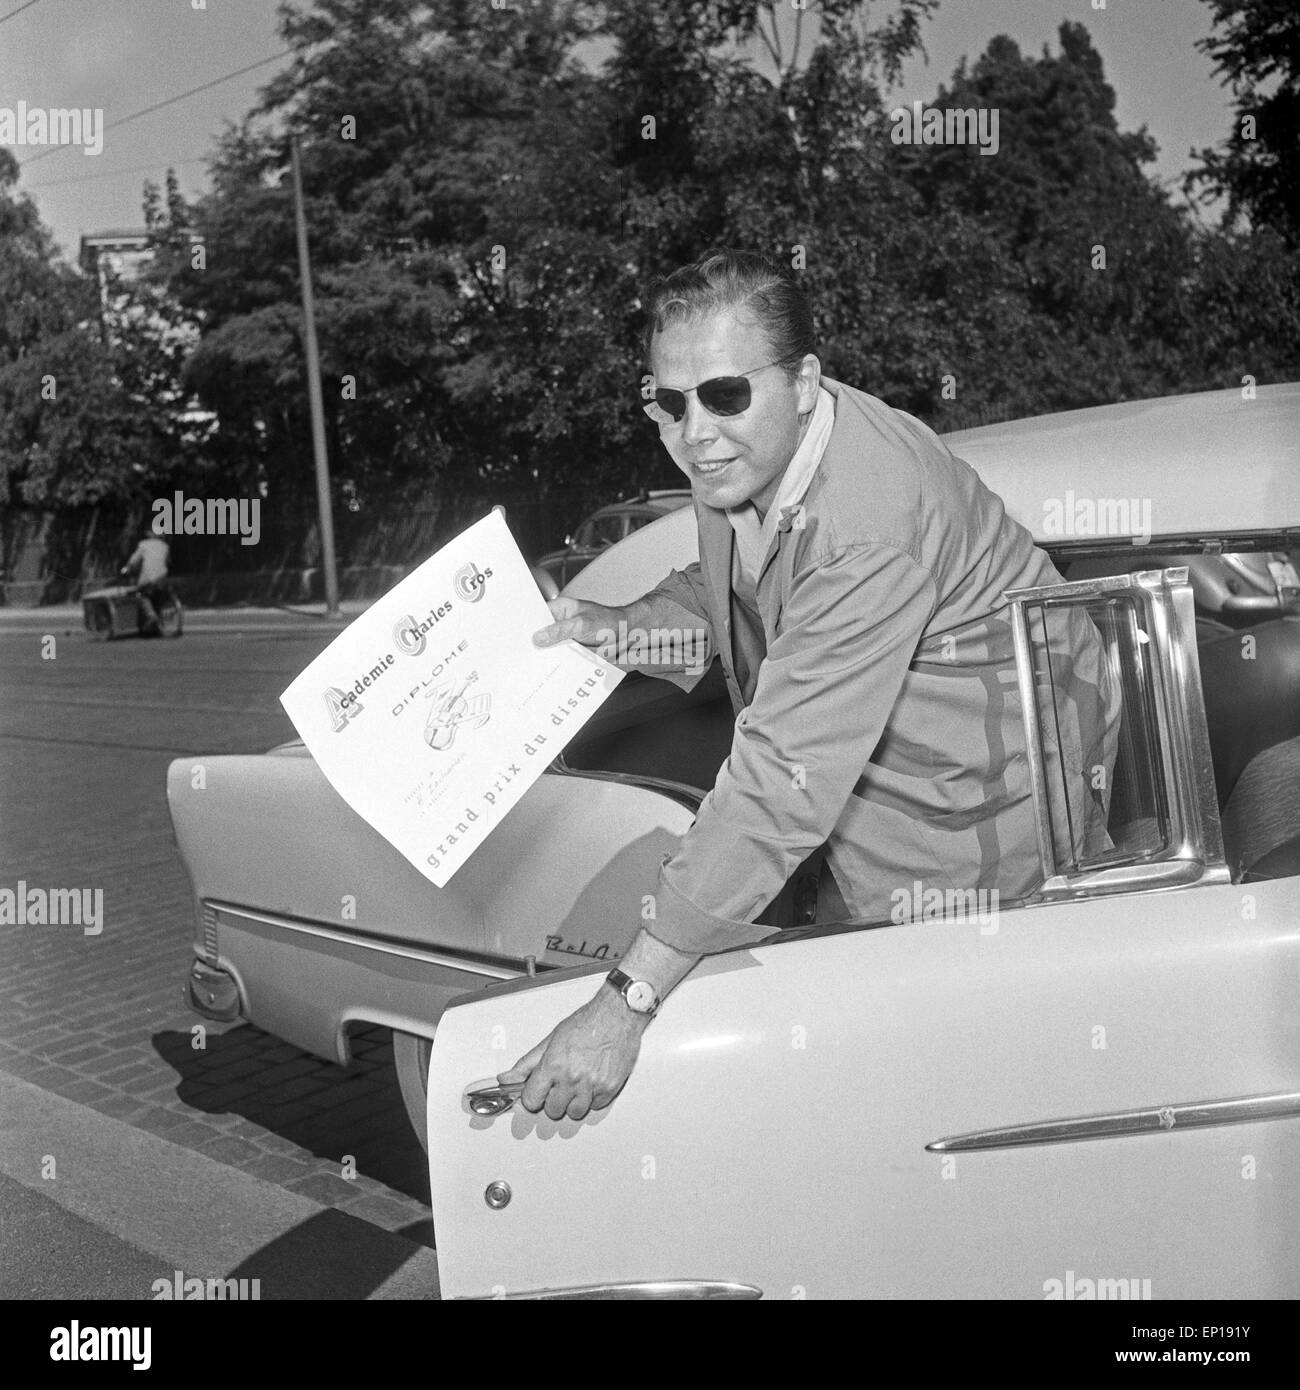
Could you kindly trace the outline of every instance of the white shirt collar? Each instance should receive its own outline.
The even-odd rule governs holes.
[[[824,386],[820,386],[815,406],[806,431],[783,475],[776,497],[760,524],[753,502],[725,511],[736,537],[736,559],[743,572],[753,581],[775,537],[782,512],[799,505],[810,484],[827,446],[835,421],[834,398]]]

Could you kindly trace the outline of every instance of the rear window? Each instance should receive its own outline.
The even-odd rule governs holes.
[[[593,518],[583,526],[579,532],[576,544],[581,547],[594,548],[603,548],[615,544],[624,537],[625,519],[622,514],[612,514]]]

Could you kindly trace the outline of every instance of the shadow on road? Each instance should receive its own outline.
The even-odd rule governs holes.
[[[429,1189],[426,1156],[410,1125],[397,1084],[389,1030],[372,1026],[351,1034],[353,1060],[347,1068],[323,1061],[246,1023],[221,1032],[207,1031],[204,1048],[196,1049],[190,1032],[166,1031],[152,1035],[157,1054],[179,1075],[177,1097],[190,1108],[210,1114],[233,1113],[324,1160],[338,1164],[340,1176],[349,1155],[356,1172],[429,1206]],[[431,1221],[427,1233],[407,1227],[407,1238],[432,1244]],[[238,1131],[247,1144],[257,1145],[255,1132]]]
[[[410,1259],[411,1247],[391,1234],[338,1210],[326,1209],[273,1240],[229,1272],[227,1280],[260,1280],[259,1296],[263,1299],[288,1300],[364,1300]],[[437,1297],[437,1287],[429,1287],[428,1298]]]

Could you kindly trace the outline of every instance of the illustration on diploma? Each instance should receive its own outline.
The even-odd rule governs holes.
[[[450,747],[460,726],[480,727],[490,719],[491,697],[486,693],[480,693],[466,698],[464,691],[479,678],[476,670],[463,679],[445,682],[427,694],[432,703],[424,732],[425,740],[431,748],[441,751]]]

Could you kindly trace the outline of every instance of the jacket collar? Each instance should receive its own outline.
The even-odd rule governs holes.
[[[725,511],[698,505],[696,509],[702,567],[716,591],[720,611],[728,613],[733,549],[736,535]],[[794,529],[798,503],[779,509],[776,528],[766,549],[757,576],[760,581],[767,567],[778,552],[781,539]],[[843,388],[839,382],[823,375],[821,384],[833,402]],[[832,438],[829,434],[821,449],[818,466],[830,448]],[[817,476],[814,470],[809,481]]]
[[[796,448],[779,481],[771,508],[760,523],[752,504],[726,513],[737,537],[736,559],[756,582],[777,550],[779,532],[787,532],[800,524],[799,513],[804,498],[815,477],[824,455],[835,423],[835,403],[830,391],[819,389]]]

